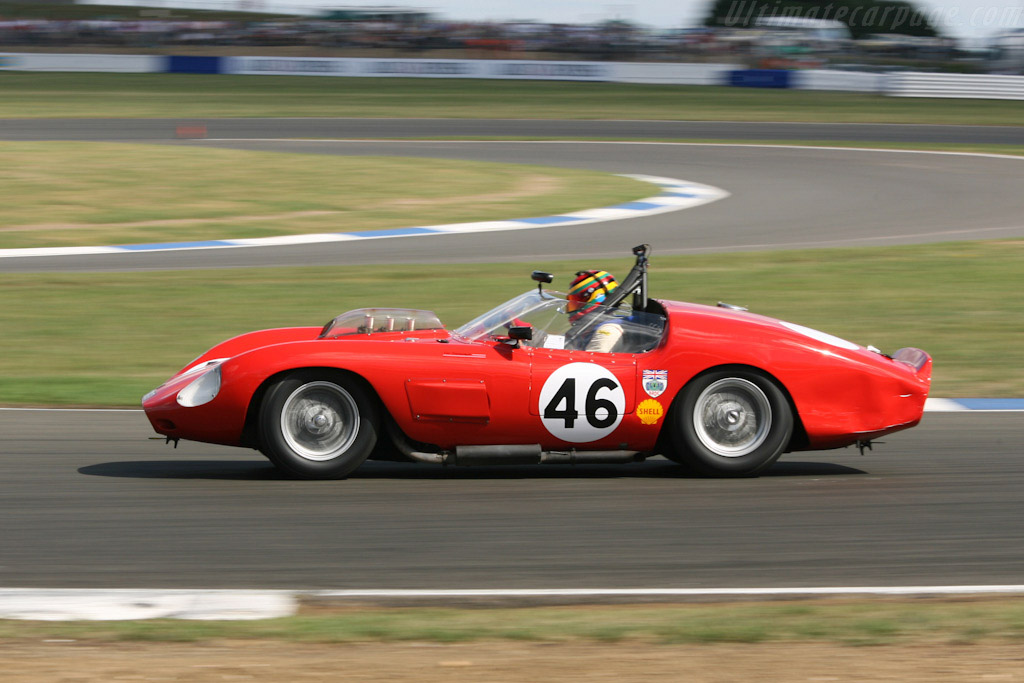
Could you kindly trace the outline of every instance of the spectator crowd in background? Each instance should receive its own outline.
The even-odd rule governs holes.
[[[655,31],[616,20],[590,26],[525,22],[503,23],[444,22],[423,14],[406,20],[345,21],[302,17],[246,21],[232,20],[200,21],[169,18],[117,19],[4,19],[0,13],[0,50],[82,47],[172,51],[187,46],[253,48],[302,48],[305,54],[372,55],[368,51],[389,51],[388,55],[464,58],[495,58],[642,61],[720,61],[765,68],[814,68],[818,67],[883,69],[909,66],[964,71],[1000,71],[1008,73],[1024,70],[995,45],[985,50],[961,50],[953,39],[903,36],[895,34],[871,36],[859,40],[807,30],[796,30],[778,27],[746,28],[698,28]]]

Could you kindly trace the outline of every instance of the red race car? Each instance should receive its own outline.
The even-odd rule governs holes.
[[[553,276],[535,271],[537,287],[448,332],[432,312],[407,309],[358,309],[342,314],[324,326],[264,330],[242,335],[213,347],[143,399],[144,409],[155,430],[176,443],[180,439],[257,448],[281,470],[301,478],[342,478],[370,457],[401,458],[453,465],[634,462],[659,453],[707,476],[750,476],[761,472],[786,451],[870,445],[872,439],[918,424],[930,385],[931,357],[917,348],[904,348],[890,355],[811,329],[722,304],[716,307],[647,298],[647,245],[635,247],[636,265],[620,285],[596,270],[576,274],[583,282],[566,296],[542,288]],[[614,346],[594,351],[598,339],[614,339]]]

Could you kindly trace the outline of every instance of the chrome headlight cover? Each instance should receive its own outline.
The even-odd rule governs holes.
[[[177,393],[176,402],[183,407],[197,407],[210,402],[218,395],[221,385],[221,364],[225,359],[218,359],[214,361],[208,361],[199,376]]]

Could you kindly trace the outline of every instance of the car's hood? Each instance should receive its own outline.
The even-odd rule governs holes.
[[[261,330],[247,333],[231,338],[212,347],[184,367],[175,376],[181,375],[194,367],[214,359],[229,359],[253,350],[269,346],[316,340],[320,338],[323,327],[292,327]],[[324,344],[333,344],[372,339],[376,341],[391,342],[405,338],[416,339],[434,339],[448,337],[448,332],[442,329],[438,330],[376,332],[369,334],[355,334],[339,336],[331,339],[320,339]]]

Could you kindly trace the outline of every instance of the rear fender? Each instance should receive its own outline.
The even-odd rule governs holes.
[[[932,359],[928,353],[920,349],[912,347],[906,347],[898,350],[892,356],[893,360],[900,362],[912,368],[917,376],[923,380],[930,382],[932,365]]]

